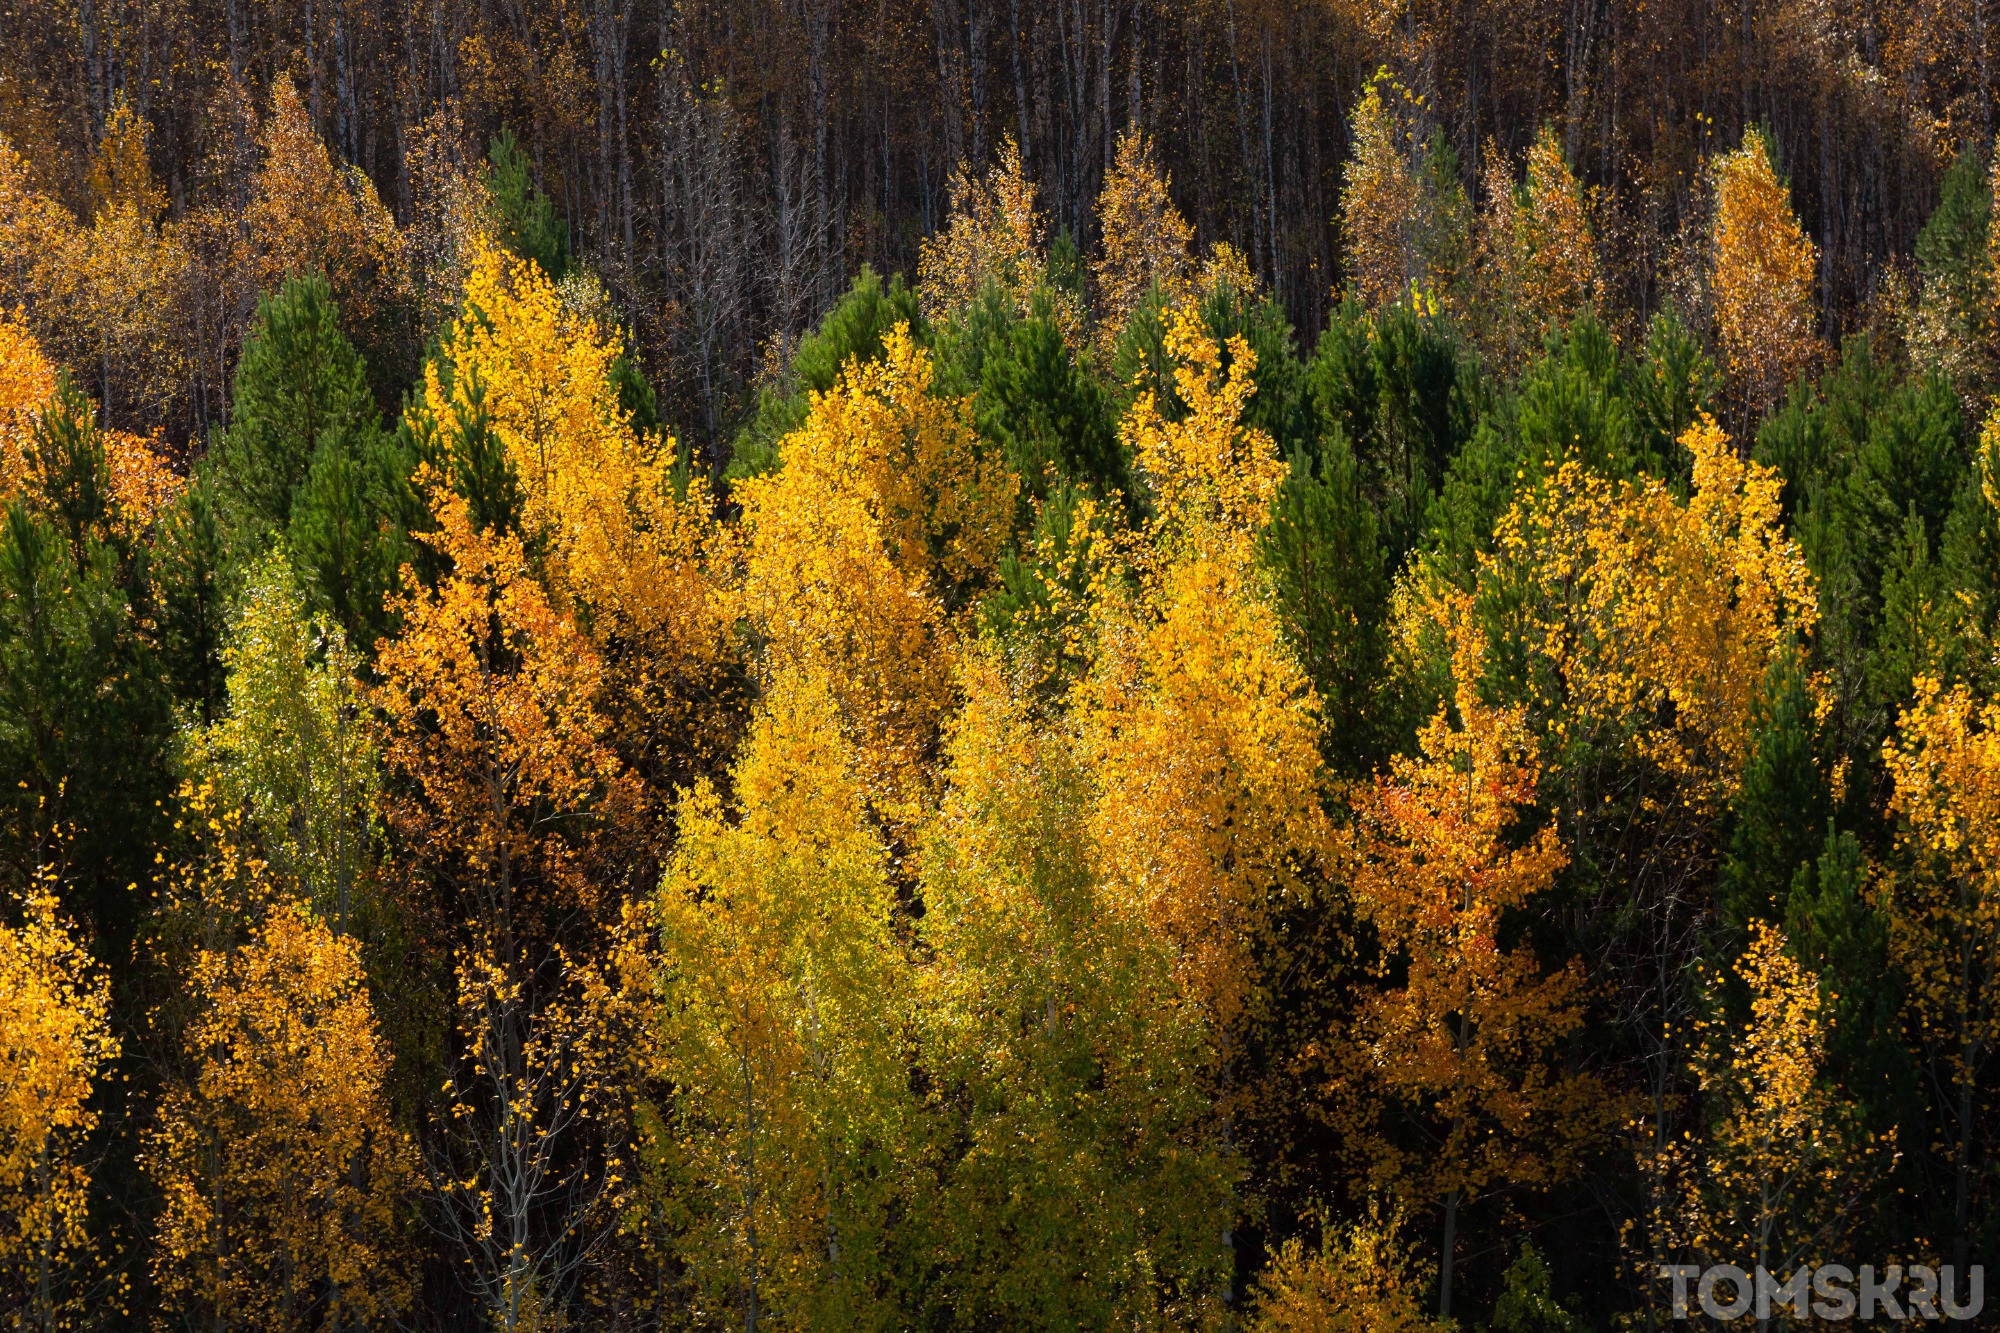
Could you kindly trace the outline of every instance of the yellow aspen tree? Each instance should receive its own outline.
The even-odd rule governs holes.
[[[1158,506],[1143,590],[1135,601],[1108,597],[1098,665],[1084,689],[1084,742],[1100,795],[1091,819],[1101,875],[1175,949],[1177,981],[1210,1027],[1227,1083],[1234,1035],[1255,1002],[1250,962],[1274,899],[1299,892],[1302,877],[1318,865],[1325,836],[1318,798],[1317,701],[1252,565],[1255,542],[1284,468],[1267,433],[1241,424],[1256,357],[1239,335],[1228,342],[1229,365],[1192,305],[1175,312],[1166,342],[1185,416],[1168,421],[1151,391],[1134,403],[1121,428]]]
[[[1408,133],[1383,97],[1383,78],[1370,81],[1350,118],[1351,155],[1343,170],[1341,194],[1341,228],[1347,276],[1362,304],[1371,310],[1406,298],[1414,275],[1410,263],[1411,234],[1414,229],[1417,186],[1403,142]]]
[[[651,1146],[658,1165],[689,1185],[691,1214],[679,1242],[702,1307],[743,1327],[868,1328],[891,1322],[881,1296],[888,1208],[911,1112],[903,1050],[912,977],[892,925],[886,854],[868,816],[864,786],[832,692],[810,672],[784,672],[771,681],[732,774],[733,812],[705,779],[682,799],[676,852],[650,911],[658,948],[650,969],[658,1076],[674,1090],[667,1140]]]
[[[1514,184],[1496,146],[1489,144],[1483,190],[1486,200],[1478,241],[1484,302],[1482,333],[1504,371],[1515,371],[1538,350],[1546,333],[1564,327],[1596,298],[1602,278],[1583,191],[1571,170],[1553,126],[1545,123],[1529,151],[1524,181]]]
[[[1714,1114],[1703,1143],[1700,1196],[1688,1213],[1697,1220],[1696,1250],[1754,1273],[1761,1268],[1783,1281],[1801,1265],[1811,1267],[1833,1258],[1844,1220],[1867,1191],[1894,1142],[1877,1145],[1855,1131],[1825,1079],[1826,1022],[1818,979],[1789,955],[1783,933],[1762,921],[1751,922],[1749,942],[1733,968],[1749,995],[1749,1022],[1721,1014],[1698,1021],[1700,1087]],[[1721,979],[1710,977],[1712,996]]]
[[[404,630],[379,650],[374,702],[383,715],[382,758],[400,782],[387,817],[413,851],[415,877],[459,894],[453,913],[466,924],[458,959],[457,1036],[443,1113],[428,1161],[438,1222],[467,1263],[467,1280],[495,1326],[512,1333],[558,1318],[607,1217],[610,1183],[588,1149],[603,1126],[594,1081],[591,1015],[550,989],[576,990],[577,972],[547,938],[549,922],[581,913],[609,922],[616,911],[591,863],[592,830],[631,804],[631,778],[605,740],[609,725],[597,705],[605,681],[601,656],[535,579],[518,533],[474,526],[469,506],[425,465],[417,477],[440,527],[425,538],[450,566],[435,588],[410,591],[396,604]]]
[[[1031,680],[1018,681],[1000,653],[985,644],[968,655],[961,678],[967,701],[948,731],[947,791],[921,855],[926,965],[919,977],[923,1038],[934,1108],[944,1124],[940,1188],[913,1201],[932,1262],[943,1275],[943,1299],[974,1324],[1012,1327],[1151,1327],[1175,1300],[1184,1314],[1211,1308],[1227,1285],[1228,1259],[1213,1220],[1228,1213],[1234,1167],[1213,1137],[1201,1078],[1205,1037],[1196,1014],[1177,1000],[1172,952],[1126,895],[1110,892],[1092,867],[1092,786],[1068,719],[1035,715]]]
[[[1172,181],[1158,170],[1151,141],[1134,127],[1121,134],[1114,167],[1098,195],[1097,213],[1102,231],[1102,253],[1093,268],[1098,297],[1097,315],[1101,346],[1110,347],[1133,313],[1156,287],[1167,304],[1176,306],[1186,297],[1192,266],[1192,229],[1174,206],[1169,192]]]
[[[892,803],[915,796],[952,698],[948,604],[965,602],[990,579],[1008,536],[1018,483],[1003,463],[982,453],[966,401],[932,395],[930,359],[901,324],[889,332],[880,361],[851,364],[831,391],[814,395],[807,422],[784,441],[781,470],[739,484],[744,552],[738,605],[762,640],[766,670],[805,669],[827,680],[851,722],[872,793]]]
[[[1913,865],[1881,886],[1877,900],[1887,919],[1890,960],[1903,979],[1906,998],[1936,1084],[1942,1131],[1937,1147],[1952,1182],[1953,1260],[1963,1273],[1983,1202],[1980,1131],[1991,1115],[1989,1068],[2000,1045],[2000,700],[1976,696],[1969,687],[1920,677],[1883,755],[1894,786],[1889,809],[1900,820],[1899,839]]]
[[[21,493],[31,485],[35,456],[34,436],[40,411],[56,392],[55,370],[28,329],[12,315],[0,313],[0,501]]]
[[[290,274],[317,272],[326,276],[349,328],[378,333],[409,297],[411,281],[403,237],[368,177],[356,167],[336,163],[318,134],[288,75],[275,77],[260,142],[261,159],[244,219],[242,259],[253,291],[275,291]]]
[[[1026,176],[1018,144],[1010,135],[1001,146],[998,162],[976,179],[962,162],[949,180],[950,215],[943,231],[921,243],[918,267],[918,297],[925,317],[936,323],[968,304],[989,284],[998,287],[1024,314],[1029,310],[1029,298],[1040,283],[1044,266],[1045,219],[1036,205],[1036,188]]]
[[[1420,732],[1418,755],[1397,757],[1371,789],[1357,795],[1348,873],[1354,901],[1383,943],[1382,975],[1400,963],[1403,983],[1365,997],[1350,1034],[1339,1091],[1372,1184],[1396,1193],[1407,1207],[1441,1205],[1443,1217],[1439,1318],[1450,1318],[1459,1206],[1492,1188],[1548,1186],[1569,1177],[1581,1152],[1612,1123],[1610,1096],[1594,1077],[1566,1071],[1557,1056],[1562,1042],[1583,1023],[1583,977],[1577,965],[1547,971],[1529,946],[1501,947],[1501,914],[1525,908],[1554,885],[1568,858],[1550,824],[1518,841],[1518,826],[1535,802],[1540,757],[1523,708],[1490,706],[1480,696],[1486,649],[1468,597],[1449,607],[1454,694]]]
[[[335,934],[302,905],[279,900],[241,948],[200,953],[189,983],[199,1009],[183,1040],[192,1075],[167,1093],[146,1144],[145,1163],[163,1198],[152,1271],[168,1306],[209,1326],[284,1330],[386,1322],[408,1309],[414,1294],[403,1231],[415,1164],[413,1145],[392,1120],[384,1087],[391,1058],[370,1008],[357,944]]]
[[[1559,748],[1607,737],[1682,782],[1683,798],[1699,809],[1718,811],[1735,789],[1749,738],[1752,711],[1771,661],[1818,622],[1817,594],[1801,551],[1783,530],[1777,472],[1739,458],[1728,437],[1704,416],[1680,438],[1693,458],[1692,492],[1683,500],[1659,479],[1620,487],[1571,459],[1563,462],[1501,517],[1479,577],[1481,586],[1513,599],[1511,630],[1545,669],[1525,673],[1529,702],[1539,716],[1561,721],[1549,742]],[[1399,633],[1408,646],[1436,640],[1453,592],[1422,573],[1399,594]]]
[[[1783,394],[1792,380],[1817,362],[1823,351],[1816,332],[1815,302],[1819,259],[1817,246],[1804,233],[1791,207],[1789,187],[1777,177],[1771,145],[1759,130],[1749,128],[1740,147],[1714,163],[1715,212],[1713,221],[1711,287],[1722,350],[1748,407],[1759,417]]]
[[[146,144],[151,128],[121,100],[110,115],[92,163],[90,181],[94,210],[89,227],[69,229],[67,248],[57,262],[56,300],[64,359],[81,371],[87,366],[107,416],[115,404],[157,410],[180,391],[185,369],[175,323],[187,261],[174,230],[160,222],[167,200],[147,166]]]
[[[524,534],[547,548],[552,589],[629,634],[666,633],[698,652],[715,632],[700,565],[705,542],[712,540],[711,504],[704,484],[689,478],[683,492],[672,477],[675,442],[635,431],[609,376],[622,348],[616,329],[572,310],[538,264],[513,258],[482,237],[476,241],[461,314],[450,329],[445,366],[434,361],[426,370],[423,402],[432,421],[447,424],[478,417],[501,441],[522,486]]]
[[[121,1045],[111,1030],[109,982],[59,915],[52,876],[40,872],[20,904],[21,924],[0,926],[0,1314],[21,1327],[56,1328],[83,1314],[71,1280],[90,1251],[87,1199],[91,1171],[83,1149],[100,1116],[91,1099],[106,1065],[118,1057]]]
[[[52,313],[44,307],[58,282],[60,258],[68,252],[76,221],[67,209],[46,194],[37,184],[31,165],[5,136],[0,134],[0,308],[38,327],[45,327]]]
[[[1295,1237],[1284,1242],[1258,1278],[1247,1328],[1253,1333],[1441,1333],[1453,1326],[1427,1316],[1419,1296],[1435,1276],[1398,1240],[1402,1217],[1374,1208],[1366,1219],[1346,1227],[1329,1230],[1316,1251]]]

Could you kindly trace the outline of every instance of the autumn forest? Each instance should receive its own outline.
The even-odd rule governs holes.
[[[2000,169],[1985,0],[126,0],[7,0],[0,8],[0,1324],[19,1330],[1242,1330],[1246,1333],[1636,1333],[1676,1326],[1662,1265],[1953,1267],[1949,1315],[2000,1236]]]

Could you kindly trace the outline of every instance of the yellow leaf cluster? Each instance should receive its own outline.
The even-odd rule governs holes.
[[[1714,167],[1716,199],[1712,238],[1713,252],[1712,290],[1720,339],[1728,364],[1753,406],[1761,409],[1774,402],[1796,376],[1816,362],[1822,351],[1816,332],[1815,300],[1819,259],[1817,246],[1805,235],[1792,209],[1788,187],[1777,178],[1768,142],[1754,128],[1746,131],[1742,147],[1718,160]]]
[[[1818,979],[1789,955],[1782,931],[1756,920],[1735,971],[1751,997],[1748,1026],[1724,1016],[1700,1021],[1700,1079],[1703,1092],[1722,1112],[1706,1136],[1702,1195],[1687,1212],[1697,1225],[1694,1240],[1704,1252],[1727,1258],[1752,1272],[1757,1265],[1779,1275],[1828,1257],[1823,1249],[1843,1207],[1843,1181],[1866,1167],[1874,1145],[1847,1130],[1840,1107],[1823,1081],[1825,1021]]]
[[[1249,1327],[1250,1333],[1443,1333],[1454,1325],[1428,1317],[1421,1297],[1434,1279],[1396,1238],[1400,1217],[1384,1217],[1378,1209],[1366,1219],[1325,1236],[1318,1251],[1308,1250],[1297,1237],[1284,1242],[1258,1279]]]
[[[1981,1051],[2000,1047],[2000,866],[2000,700],[1979,697],[1965,684],[1946,687],[1935,679],[1921,677],[1883,756],[1894,785],[1890,809],[1902,822],[1900,839],[1911,854],[1912,868],[1884,884],[1879,901],[1888,919],[1890,959],[1905,979],[1908,1004],[1927,1032],[1938,1033],[1954,1087],[1968,1094],[1976,1079]]]
[[[1751,710],[1770,662],[1795,637],[1809,634],[1819,616],[1814,584],[1801,552],[1783,530],[1778,500],[1782,480],[1771,468],[1743,461],[1713,422],[1703,416],[1680,440],[1693,456],[1693,491],[1684,503],[1660,479],[1620,489],[1571,458],[1525,495],[1499,522],[1484,578],[1522,594],[1511,630],[1552,670],[1555,686],[1531,672],[1535,707],[1579,735],[1601,727],[1632,734],[1638,754],[1684,781],[1694,802],[1719,809],[1738,781],[1749,734]],[[1433,616],[1434,602],[1422,598],[1403,614],[1419,631]]]
[[[1008,535],[1017,482],[1003,464],[982,454],[966,402],[931,394],[931,361],[901,324],[889,333],[881,361],[851,364],[833,390],[814,396],[807,422],[783,442],[784,466],[775,474],[743,482],[737,492],[743,507],[744,572],[737,603],[763,643],[768,670],[801,669],[825,677],[856,730],[870,782],[882,795],[911,794],[918,764],[931,750],[951,702],[952,643],[946,627],[944,598],[988,578]]]
[[[683,654],[710,655],[718,631],[701,561],[715,534],[706,486],[690,478],[680,494],[671,473],[673,443],[634,432],[609,375],[621,349],[616,331],[573,312],[537,264],[512,258],[481,236],[475,242],[462,313],[450,329],[448,378],[434,361],[426,370],[424,400],[429,417],[449,429],[482,418],[503,444],[524,491],[523,531],[546,551],[552,588],[581,605],[605,633],[663,637]]]
[[[922,242],[918,267],[918,297],[925,316],[935,322],[970,303],[988,283],[996,286],[1024,311],[1042,273],[1045,223],[1035,201],[1036,189],[1025,173],[1018,144],[1011,136],[1002,144],[998,163],[975,180],[962,162],[949,180],[950,216],[944,231]]]
[[[1092,269],[1097,284],[1101,341],[1107,346],[1116,339],[1133,313],[1156,286],[1169,305],[1177,305],[1185,298],[1192,275],[1192,229],[1175,207],[1169,193],[1171,180],[1158,171],[1150,141],[1134,127],[1121,135],[1114,166],[1098,196],[1097,212],[1102,230],[1102,254]]]
[[[844,736],[836,698],[812,672],[783,671],[771,681],[733,773],[734,818],[705,779],[683,798],[681,838],[652,910],[658,953],[646,972],[656,1003],[655,1072],[675,1089],[676,1131],[666,1150],[699,1191],[700,1222],[680,1238],[686,1257],[714,1294],[788,1325],[851,1327],[869,1301],[870,1237],[879,1224],[879,1182],[869,1179],[866,1153],[894,1148],[907,1073],[901,1057],[899,999],[910,992],[903,956],[891,930],[886,856],[868,818],[856,751]]]
[[[1318,860],[1325,833],[1318,800],[1317,699],[1284,639],[1278,617],[1251,571],[1252,551],[1283,468],[1268,435],[1240,424],[1256,359],[1240,338],[1231,340],[1229,368],[1191,305],[1176,313],[1167,342],[1186,416],[1169,422],[1148,393],[1135,402],[1121,427],[1156,496],[1155,563],[1137,606],[1111,601],[1104,610],[1106,648],[1086,692],[1085,744],[1101,795],[1091,823],[1105,880],[1174,945],[1184,989],[1222,1033],[1239,1020],[1252,1002],[1246,965],[1274,897],[1297,891],[1301,872]]]
[[[392,1120],[384,1090],[391,1057],[370,1009],[357,945],[336,935],[302,906],[279,903],[246,945],[232,952],[201,951],[189,982],[202,1008],[184,1038],[193,1077],[168,1093],[147,1146],[147,1166],[163,1197],[154,1274],[169,1304],[275,1330],[388,1319],[407,1307],[413,1292],[399,1235],[404,1199],[415,1175],[414,1146]]]
[[[90,1181],[84,1141],[99,1122],[91,1101],[101,1071],[119,1055],[119,1043],[109,1027],[109,983],[60,918],[47,876],[37,876],[34,891],[23,901],[23,924],[0,927],[0,1270],[18,1290],[30,1289],[38,1273],[57,1269],[87,1246],[87,1193]]]
[[[1241,424],[1242,411],[1253,393],[1256,357],[1240,334],[1219,345],[1207,332],[1197,306],[1187,301],[1172,314],[1165,342],[1184,416],[1175,421],[1163,413],[1155,391],[1142,392],[1121,423],[1121,435],[1144,474],[1158,509],[1155,540],[1169,559],[1186,559],[1196,555],[1220,560],[1238,570],[1244,569],[1286,469],[1269,434]]]

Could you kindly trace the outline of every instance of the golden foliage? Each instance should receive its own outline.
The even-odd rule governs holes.
[[[1017,482],[1002,462],[983,456],[966,401],[932,395],[930,359],[901,324],[887,336],[881,361],[851,364],[832,391],[814,396],[806,424],[783,441],[780,471],[739,484],[745,547],[744,576],[737,603],[762,640],[767,671],[805,670],[825,678],[854,727],[871,792],[889,798],[914,795],[918,765],[932,750],[951,701],[952,646],[945,622],[945,598],[959,598],[988,580],[1008,535]]]
[[[56,395],[56,373],[37,340],[21,322],[0,312],[0,502],[42,489],[41,461],[36,435],[43,413]],[[103,447],[113,529],[134,540],[185,488],[186,483],[167,463],[157,433],[151,440],[118,429],[98,434]]]
[[[90,171],[95,208],[89,227],[79,226],[53,205],[30,208],[39,218],[40,243],[51,247],[37,263],[35,317],[59,357],[87,374],[103,398],[118,388],[124,401],[157,411],[182,391],[187,364],[179,320],[186,292],[188,257],[176,229],[158,221],[166,199],[150,175],[145,149],[149,126],[122,104],[108,121]]]
[[[9,1306],[14,1292],[30,1292],[31,1319],[37,1326],[58,1327],[57,1293],[37,1286],[40,1278],[61,1273],[87,1250],[89,1169],[82,1151],[100,1116],[92,1101],[100,1073],[119,1056],[120,1043],[111,1030],[109,982],[59,916],[52,878],[43,871],[22,903],[22,925],[0,927],[0,1274],[5,1274]]]
[[[1788,187],[1777,178],[1769,144],[1755,128],[1746,130],[1742,148],[1719,159],[1714,166],[1716,198],[1712,237],[1713,254],[1712,289],[1720,340],[1730,370],[1738,379],[1750,405],[1761,411],[1779,398],[1793,378],[1816,363],[1822,351],[1816,332],[1815,300],[1818,277],[1818,248],[1804,233],[1792,210]]]
[[[1538,349],[1546,333],[1564,327],[1596,298],[1602,279],[1583,191],[1571,170],[1553,126],[1544,124],[1529,152],[1524,182],[1516,187],[1496,146],[1489,145],[1483,191],[1486,201],[1478,245],[1487,306],[1482,334],[1497,352],[1501,369],[1511,372]]]
[[[153,1273],[169,1305],[276,1330],[388,1319],[407,1307],[413,1293],[400,1235],[406,1193],[414,1178],[414,1149],[390,1116],[384,1089],[391,1057],[370,1010],[357,944],[334,934],[304,907],[280,902],[241,949],[201,952],[187,981],[202,1008],[183,1039],[193,1076],[168,1092],[147,1143],[146,1164],[163,1197]]]
[[[1428,1317],[1420,1296],[1430,1285],[1433,1277],[1396,1238],[1401,1218],[1375,1211],[1365,1220],[1325,1235],[1318,1251],[1309,1251],[1298,1238],[1287,1239],[1258,1278],[1248,1328],[1253,1333],[1443,1333],[1453,1325]]]
[[[967,654],[962,678],[967,701],[948,732],[948,789],[924,844],[922,941],[928,961],[919,976],[925,1050],[942,1108],[960,1117],[943,1188],[924,1219],[939,1263],[954,1272],[951,1300],[997,1326],[1040,1321],[1142,1327],[1155,1324],[1167,1289],[1192,1311],[1222,1284],[1227,1255],[1200,1220],[1227,1206],[1233,1165],[1204,1132],[1208,1103],[1200,1088],[1205,1040],[1199,1013],[1177,1001],[1172,952],[1133,902],[1093,875],[1091,780],[1070,719],[1036,716],[1028,685],[1010,679],[1002,655],[983,645]]]
[[[1970,1143],[1982,1065],[2000,1045],[2000,700],[1977,696],[1962,683],[1948,688],[1935,679],[1918,677],[1912,699],[1883,753],[1894,787],[1889,809],[1901,820],[1899,839],[1913,865],[1883,884],[1877,901],[1887,920],[1890,961],[1904,981],[1907,1006],[1935,1049],[1935,1060],[1948,1086],[1952,1138]],[[1955,1169],[1963,1173],[1966,1159],[1961,1153]]]
[[[155,221],[166,208],[166,195],[153,178],[146,152],[150,128],[132,109],[121,95],[110,113],[86,179],[86,189],[93,216],[111,209],[128,209],[147,222]]]
[[[1824,1246],[1834,1238],[1841,1215],[1852,1204],[1854,1180],[1871,1169],[1877,1146],[1845,1127],[1843,1110],[1825,1082],[1823,1003],[1818,980],[1788,954],[1783,933],[1761,921],[1752,921],[1749,941],[1734,970],[1750,995],[1749,1025],[1722,1015],[1697,1021],[1702,1042],[1699,1069],[1702,1091],[1720,1111],[1706,1138],[1701,1196],[1688,1213],[1698,1224],[1693,1240],[1701,1251],[1753,1271],[1759,1266],[1780,1275],[1830,1258]]]
[[[1193,306],[1174,316],[1167,342],[1186,416],[1167,421],[1149,392],[1135,403],[1121,426],[1159,505],[1154,535],[1158,561],[1137,604],[1107,603],[1106,649],[1087,688],[1086,749],[1102,794],[1091,821],[1104,878],[1175,947],[1180,982],[1223,1039],[1253,1003],[1247,964],[1274,898],[1298,891],[1301,873],[1316,863],[1324,837],[1318,796],[1317,701],[1252,570],[1252,551],[1283,469],[1269,435],[1240,423],[1256,358],[1240,337],[1230,340],[1228,371]]]
[[[480,420],[501,440],[523,490],[522,532],[546,551],[551,589],[585,609],[600,634],[660,635],[684,655],[712,655],[719,630],[700,561],[715,536],[706,484],[692,477],[678,491],[672,473],[674,442],[636,433],[609,376],[621,349],[616,330],[572,311],[536,263],[512,258],[482,235],[475,239],[462,312],[450,330],[448,371],[433,363],[425,369],[424,404],[430,418],[448,432]]]
[[[1410,233],[1415,221],[1416,184],[1402,141],[1406,133],[1383,98],[1381,78],[1370,81],[1351,117],[1351,155],[1343,168],[1341,195],[1341,230],[1347,275],[1362,303],[1370,310],[1406,297],[1413,274],[1410,269]]]
[[[0,501],[17,494],[30,487],[35,467],[34,433],[41,409],[55,393],[55,371],[31,333],[12,315],[0,312]]]
[[[602,685],[602,659],[569,618],[559,613],[533,577],[518,535],[474,529],[466,503],[420,471],[440,528],[424,538],[452,562],[450,572],[435,589],[409,592],[395,602],[404,630],[380,648],[375,702],[385,715],[384,763],[404,776],[418,799],[396,802],[391,811],[428,855],[469,861],[476,893],[487,899],[486,929],[507,928],[517,873],[540,855],[573,893],[563,858],[545,836],[519,826],[513,812],[537,801],[556,811],[575,811],[620,773],[615,758],[601,741],[606,725],[595,704]]]
[[[767,1318],[782,1326],[853,1327],[869,1324],[888,1165],[899,1144],[908,1081],[900,1044],[910,980],[889,920],[893,904],[883,849],[869,820],[857,753],[843,735],[836,698],[811,672],[782,671],[771,681],[733,773],[735,817],[705,779],[683,798],[677,851],[652,907],[658,955],[640,968],[655,1001],[654,1073],[674,1089],[673,1124],[650,1149],[663,1168],[691,1184],[694,1217],[680,1239],[707,1301],[740,1303],[746,1327]]]
[[[1739,780],[1754,703],[1771,660],[1795,637],[1809,634],[1819,617],[1814,583],[1799,548],[1782,530],[1777,472],[1739,458],[1726,436],[1704,416],[1680,440],[1693,456],[1693,491],[1684,503],[1660,479],[1620,489],[1570,458],[1524,495],[1496,526],[1494,552],[1485,561],[1482,582],[1512,599],[1508,631],[1548,669],[1526,672],[1532,708],[1559,724],[1556,747],[1588,735],[1624,735],[1640,756],[1683,781],[1689,801],[1719,809]],[[1405,590],[1399,619],[1408,642],[1444,622],[1438,610],[1441,592],[1420,582]]]
[[[56,262],[66,250],[77,223],[67,210],[40,190],[32,176],[30,164],[4,136],[0,136],[0,285],[0,307],[32,309],[36,302],[47,297],[56,280]],[[47,315],[33,310],[32,318],[45,319]]]
[[[1036,188],[1025,175],[1018,143],[1011,136],[1001,145],[999,161],[976,180],[962,162],[949,179],[950,217],[943,232],[922,242],[918,266],[918,295],[925,317],[936,322],[972,301],[988,283],[998,286],[1023,312],[1042,275],[1045,222],[1035,203]]]
[[[1097,212],[1102,232],[1102,253],[1093,268],[1098,294],[1098,315],[1101,340],[1106,347],[1115,340],[1132,314],[1156,286],[1169,305],[1178,305],[1187,294],[1192,268],[1192,229],[1175,207],[1169,193],[1171,180],[1158,170],[1151,142],[1134,127],[1120,135],[1115,165],[1098,195]]]

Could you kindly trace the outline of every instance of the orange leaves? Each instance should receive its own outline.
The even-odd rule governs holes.
[[[336,164],[311,122],[288,76],[273,80],[270,110],[262,138],[263,161],[256,177],[246,219],[250,247],[247,257],[253,288],[274,291],[291,273],[323,272],[352,327],[370,328],[408,295],[410,280],[402,236],[368,178],[357,167]]]
[[[1521,838],[1516,825],[1533,806],[1539,772],[1537,749],[1521,708],[1488,706],[1479,695],[1484,652],[1468,598],[1459,595],[1443,610],[1454,650],[1455,708],[1441,709],[1421,731],[1419,756],[1398,756],[1390,772],[1356,795],[1356,823],[1347,849],[1349,880],[1358,908],[1375,926],[1384,948],[1383,971],[1402,960],[1404,984],[1368,997],[1356,1022],[1346,1094],[1363,1104],[1377,1095],[1430,1124],[1437,1151],[1410,1156],[1396,1139],[1371,1140],[1369,1170],[1374,1179],[1425,1201],[1494,1183],[1544,1183],[1568,1172],[1578,1146],[1605,1126],[1602,1094],[1593,1080],[1562,1072],[1553,1064],[1555,1045],[1582,1023],[1582,976],[1575,967],[1545,973],[1529,947],[1501,947],[1502,912],[1523,907],[1554,884],[1568,859],[1550,825]]]
[[[39,411],[55,395],[55,372],[34,337],[13,317],[0,311],[0,499],[16,494],[29,485],[34,467],[34,432]]]
[[[432,486],[433,506],[442,527],[430,540],[453,563],[451,572],[434,591],[410,593],[397,606],[406,626],[400,636],[384,643],[376,668],[383,679],[376,698],[388,721],[384,760],[417,783],[435,821],[479,866],[491,872],[513,833],[507,816],[514,805],[540,800],[560,810],[574,810],[617,772],[616,761],[600,740],[605,725],[594,703],[602,681],[599,656],[567,617],[557,612],[532,576],[518,536],[473,530],[465,502]]]
[[[1720,339],[1731,372],[1739,378],[1750,405],[1760,411],[1773,403],[1795,376],[1818,360],[1821,353],[1814,310],[1818,273],[1818,251],[1792,212],[1788,188],[1776,175],[1769,144],[1755,128],[1746,130],[1742,148],[1719,159],[1714,166],[1716,199],[1712,236],[1713,266],[1711,281]]]

